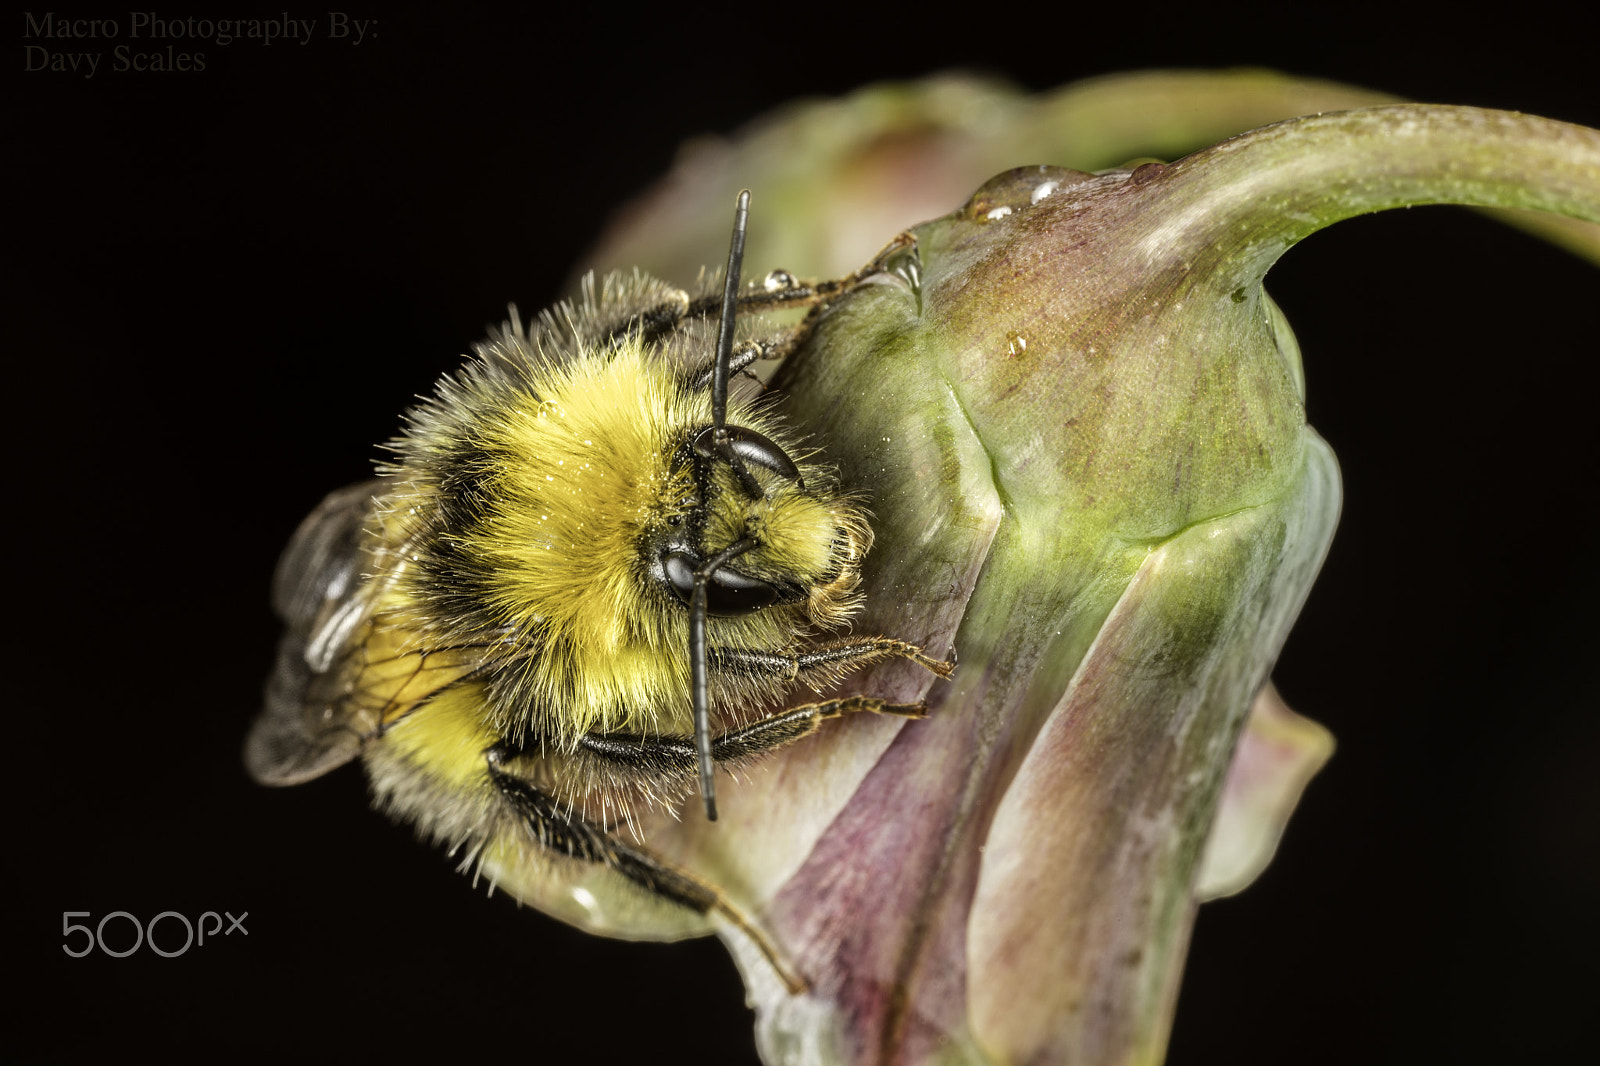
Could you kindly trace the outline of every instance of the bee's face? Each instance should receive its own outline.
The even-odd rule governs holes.
[[[677,457],[677,468],[692,468],[696,492],[685,513],[673,515],[674,533],[646,550],[652,553],[650,577],[670,588],[684,606],[690,603],[696,569],[734,544],[748,546],[712,571],[707,585],[708,613],[714,617],[736,617],[767,609],[793,606],[809,623],[831,626],[849,613],[861,557],[871,545],[871,532],[854,501],[838,496],[821,472],[813,471],[809,489],[804,472],[778,441],[745,426],[728,426],[728,443],[740,462],[737,468],[716,451],[711,426],[701,428]]]

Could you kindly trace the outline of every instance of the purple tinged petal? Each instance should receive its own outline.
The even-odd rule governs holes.
[[[1334,753],[1333,735],[1322,726],[1290,709],[1270,682],[1257,695],[1228,772],[1215,823],[1210,830],[1195,891],[1196,898],[1201,902],[1242,892],[1267,867],[1306,785]]]

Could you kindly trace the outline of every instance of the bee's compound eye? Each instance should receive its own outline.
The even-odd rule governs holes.
[[[744,615],[771,606],[780,600],[780,590],[768,582],[742,574],[725,566],[713,572],[706,586],[708,615],[722,617]],[[661,559],[668,583],[685,604],[690,603],[695,583],[696,560],[683,550],[664,553]]]
[[[765,436],[744,427],[728,425],[726,429],[734,452],[746,462],[769,470],[793,481],[800,482],[800,474],[793,460],[776,444]],[[713,442],[714,427],[708,426],[699,432],[693,443],[694,452],[704,457],[713,457],[715,453]]]

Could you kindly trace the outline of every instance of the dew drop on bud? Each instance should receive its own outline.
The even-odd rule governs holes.
[[[1166,165],[1158,162],[1144,163],[1133,170],[1130,179],[1135,185],[1142,185],[1161,176],[1166,169]]]

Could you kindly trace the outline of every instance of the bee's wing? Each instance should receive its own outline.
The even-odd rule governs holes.
[[[360,703],[340,697],[340,676],[347,651],[366,634],[377,589],[361,576],[372,559],[362,548],[374,496],[381,494],[383,483],[373,479],[333,492],[300,524],[277,567],[273,590],[274,608],[288,624],[266,692],[264,707],[247,737],[244,753],[246,768],[256,781],[270,785],[294,785],[321,775],[354,758],[376,723],[365,722]]]

